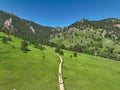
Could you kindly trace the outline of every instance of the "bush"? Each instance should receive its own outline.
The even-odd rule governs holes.
[[[59,55],[64,55],[64,53],[61,49],[60,51],[60,48],[56,48],[55,51],[55,52],[61,54]]]
[[[8,41],[12,41],[11,37],[9,35],[7,38]]]
[[[3,36],[2,39],[2,43],[6,44],[8,41],[7,37],[5,36]]]
[[[8,41],[12,41],[11,37],[9,35],[8,37],[4,36],[2,37],[1,35],[2,41],[2,43],[7,44]]]
[[[70,55],[70,58],[72,58],[72,55]]]
[[[25,41],[21,41],[21,45],[20,49],[24,52],[27,53],[25,52],[30,51],[28,49],[28,45],[27,41],[23,40]]]
[[[45,47],[43,47],[43,45],[36,43],[35,42],[34,47],[40,49],[41,51],[45,49]]]
[[[75,51],[73,55],[75,56],[73,57],[77,57],[77,53]]]

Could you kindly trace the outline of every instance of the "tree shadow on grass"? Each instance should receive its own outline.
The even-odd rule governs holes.
[[[66,80],[67,78],[68,77],[63,77],[63,80]]]
[[[7,52],[0,52],[0,54],[4,54],[13,53],[15,52],[11,52],[5,51]]]
[[[70,70],[68,68],[63,65],[62,64],[62,68],[66,70]]]

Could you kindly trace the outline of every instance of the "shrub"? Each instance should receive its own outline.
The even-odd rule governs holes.
[[[77,57],[77,53],[75,51],[73,55],[75,56],[73,57]]]
[[[25,52],[30,51],[28,49],[28,45],[27,41],[23,40],[25,41],[21,41],[21,45],[20,49],[24,52],[27,53]]]

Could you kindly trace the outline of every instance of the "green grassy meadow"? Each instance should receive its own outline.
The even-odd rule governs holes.
[[[113,60],[105,59],[100,57],[94,56],[83,54],[79,54],[77,55],[79,56],[70,58],[70,55],[74,54],[72,53],[74,52],[64,51],[65,56],[64,54],[63,59],[64,59],[63,70],[63,75],[65,87],[65,90],[120,90],[120,62],[115,61]]]
[[[58,84],[58,70],[59,58],[54,52],[54,48],[52,48],[45,46],[46,49],[42,51],[38,50],[40,49],[35,49],[33,45],[29,45],[29,49],[32,50],[27,53],[23,53],[20,49],[20,45],[21,39],[11,36],[12,40],[13,41],[8,42],[8,44],[3,44],[0,37],[0,90],[11,90],[15,88],[17,90],[57,90],[59,89]],[[120,90],[120,62],[112,60],[106,59],[100,57],[88,55],[87,54],[79,53],[78,52],[77,57],[73,57],[73,52],[64,50],[64,55],[62,56],[64,60],[62,67],[62,68],[65,90]],[[5,34],[0,32],[0,36],[5,36]],[[10,46],[14,46],[15,48],[14,49]],[[72,58],[69,57],[72,55]],[[45,56],[45,58],[42,57]]]
[[[0,37],[0,90],[11,90],[15,88],[17,90],[58,90],[58,81],[57,77],[58,69],[58,62],[59,58],[56,56],[58,55],[52,54],[54,51],[54,50],[48,47],[45,47],[46,49],[42,51],[38,50],[40,49],[36,49],[31,45],[30,44],[29,48],[31,51],[27,53],[23,53],[20,49],[20,41],[22,40],[11,36],[12,37],[12,41],[7,44],[3,44]],[[5,36],[5,34],[1,33],[0,32],[0,36]],[[15,49],[11,48],[11,46],[15,46]],[[43,56],[45,56],[45,59],[43,59]]]

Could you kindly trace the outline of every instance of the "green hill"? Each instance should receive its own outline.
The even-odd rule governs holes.
[[[28,49],[31,50],[26,53],[22,52],[20,49],[21,39],[11,36],[12,41],[7,42],[7,44],[3,44],[1,40],[3,36],[8,36],[0,31],[0,90],[11,90],[15,88],[17,90],[58,90],[58,63],[59,58],[58,57],[54,52],[54,48],[52,48],[45,46],[45,50],[41,51],[42,50],[37,49],[31,44],[30,43]],[[62,56],[64,60],[62,67],[63,76],[65,88],[65,90],[114,90],[118,90],[120,89],[119,85],[120,77],[120,62],[119,62],[112,60],[101,58],[96,56],[86,55],[88,54],[77,53],[77,57],[74,57],[73,52],[64,50],[63,49],[64,55]]]
[[[57,27],[56,28],[43,26],[36,24],[32,21],[24,20],[18,17],[14,14],[10,14],[0,10],[0,90],[15,90],[13,89],[20,90],[59,90],[58,77],[58,72],[59,58],[54,51],[62,53],[63,61],[62,69],[65,88],[65,90],[119,90],[120,88],[120,61],[120,20],[115,18],[110,18],[98,21],[90,21],[86,19],[83,19],[72,24],[65,28]],[[23,46],[27,46],[22,41],[25,39],[28,45],[28,49],[21,47],[21,41],[23,45]],[[44,46],[41,44],[50,45],[48,46]],[[77,51],[76,57],[74,56]]]
[[[12,40],[13,41],[8,42],[8,44],[3,44],[1,41],[1,37],[0,40],[0,90],[11,90],[15,88],[17,90],[58,90],[58,82],[57,78],[58,66],[58,61],[59,59],[55,53],[54,55],[54,50],[53,49],[49,47],[45,47],[46,49],[42,51],[41,51],[38,49],[34,48],[34,46],[33,45],[29,45],[28,49],[32,51],[30,51],[27,53],[23,53],[20,49],[20,45],[21,39],[19,39],[15,37],[11,36]],[[5,36],[8,36],[3,33],[0,32],[0,37]],[[14,49],[11,47],[14,46]],[[51,54],[52,52],[53,54]],[[44,55],[44,59],[43,57]]]
[[[109,58],[116,60],[120,60],[120,20],[116,18],[110,18],[97,21],[92,21],[85,19],[83,19],[72,24],[64,28],[58,27],[55,28],[46,26],[39,25],[31,21],[25,20],[20,18],[14,14],[12,13],[7,13],[3,11],[0,11],[0,31],[7,33],[8,35],[10,34],[28,41],[33,44],[40,43],[51,46],[58,46],[64,49],[68,49],[73,51],[82,52],[94,55],[97,55],[102,57]]]
[[[80,55],[78,52],[77,57],[75,57],[73,56],[73,52],[68,51],[64,51],[64,55],[63,57],[64,61],[63,66],[63,75],[65,87],[65,90],[119,90],[120,88],[120,70],[120,63],[119,61],[115,61],[94,56],[83,54],[81,53]],[[72,54],[72,58],[71,56]]]
[[[12,13],[8,13],[4,11],[0,11],[0,31],[4,32],[8,34],[11,34],[18,37],[31,42],[31,43],[42,42],[44,41],[44,43],[49,39],[51,34],[54,34],[58,32],[58,31],[54,29],[56,28],[45,26],[39,25],[31,21],[25,20],[20,18],[14,14]]]
[[[120,60],[120,25],[120,20],[118,19],[112,18],[108,18],[110,19],[106,19],[98,21],[90,21],[85,19],[79,20],[81,21],[76,22],[65,28],[58,34],[54,34],[56,35],[51,36],[51,38],[50,42],[57,44],[53,46],[58,46],[62,48],[68,49],[73,51],[82,52],[94,55],[97,55],[102,57],[109,58],[117,60]]]

